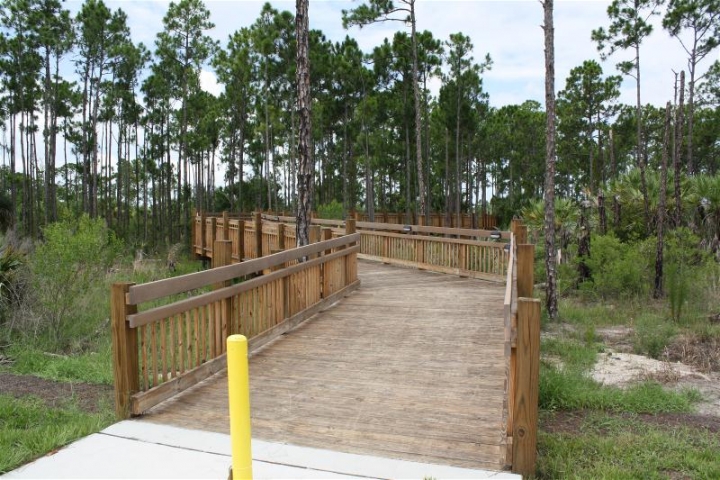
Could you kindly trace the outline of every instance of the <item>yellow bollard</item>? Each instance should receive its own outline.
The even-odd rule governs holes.
[[[227,362],[229,401],[230,429],[232,448],[232,479],[237,480],[252,479],[251,428],[250,417],[250,402],[249,383],[247,338],[242,335],[232,335],[227,338]]]

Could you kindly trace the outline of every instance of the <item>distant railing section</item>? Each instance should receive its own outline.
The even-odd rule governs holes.
[[[215,240],[211,249],[203,247],[205,253],[212,252],[214,269],[140,285],[121,283],[113,285],[111,293],[116,411],[121,418],[140,414],[162,401],[186,389],[225,367],[225,339],[231,334],[241,334],[249,338],[251,348],[255,348],[286,331],[359,286],[357,271],[360,234],[350,234],[333,239],[234,264],[238,259],[241,245],[230,240]],[[259,244],[263,250],[282,250],[285,237],[283,223],[258,230],[263,236]],[[241,232],[243,223],[230,220],[223,236],[229,231]],[[214,228],[208,230],[219,236],[217,219],[211,218]]]
[[[354,223],[361,236],[360,249],[361,257],[377,259],[387,263],[411,266],[439,272],[504,282],[508,264],[510,232],[485,229],[463,229],[427,226],[376,223],[317,219],[312,219],[310,234],[311,242],[337,237],[345,234],[348,223]],[[232,244],[232,260],[236,262],[260,257],[295,246],[295,218],[265,214],[254,214],[252,221],[231,220],[224,217],[209,217],[199,214],[195,220],[194,252],[202,257],[213,258],[213,251],[208,246],[218,239],[229,240]]]
[[[427,218],[418,215],[413,212],[409,214],[401,213],[377,212],[374,216],[375,223],[403,224],[422,225],[437,227],[473,229],[493,229],[497,227],[497,216],[486,214],[473,214],[465,213],[448,215],[445,213],[432,213],[427,215]],[[356,220],[360,222],[370,222],[370,217],[365,213],[355,213]]]

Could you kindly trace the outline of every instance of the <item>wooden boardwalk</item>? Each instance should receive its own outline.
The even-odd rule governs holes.
[[[504,407],[506,371],[503,314],[504,285],[369,262],[358,263],[362,288],[252,355],[250,362],[252,433],[255,438],[312,447],[455,466],[500,470],[505,466]],[[222,372],[154,408],[142,418],[147,421],[229,434],[226,374]]]

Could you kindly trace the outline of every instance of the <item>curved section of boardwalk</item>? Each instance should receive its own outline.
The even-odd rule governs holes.
[[[359,266],[362,288],[250,357],[252,437],[292,444],[424,462],[500,470],[505,462],[503,407],[505,382],[503,307],[504,286],[486,282],[362,261]],[[148,412],[143,419],[177,426],[228,433],[227,380],[224,372]]]

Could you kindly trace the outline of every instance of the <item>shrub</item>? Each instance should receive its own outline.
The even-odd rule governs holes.
[[[55,347],[64,348],[68,340],[81,330],[88,315],[97,314],[97,303],[92,295],[93,291],[104,286],[105,274],[120,252],[120,245],[111,231],[107,228],[102,220],[82,216],[75,220],[67,220],[49,225],[43,231],[45,241],[38,245],[30,261],[30,268],[33,302],[31,308],[35,322],[33,330],[34,334],[48,333],[51,340]],[[100,317],[91,319],[99,322]]]
[[[649,243],[645,242],[630,244],[624,243],[612,235],[593,235],[591,243],[591,256],[585,260],[590,269],[595,292],[601,297],[618,296],[628,296],[646,294],[649,290],[651,279],[651,268]]]
[[[343,220],[343,205],[336,200],[333,199],[329,204],[319,205],[317,210],[319,218],[324,219]]]
[[[635,353],[647,355],[658,360],[662,355],[666,347],[671,344],[673,338],[677,333],[674,326],[665,322],[660,318],[654,315],[647,314],[641,316],[637,319],[635,324],[634,345]]]

